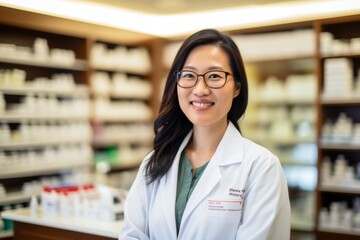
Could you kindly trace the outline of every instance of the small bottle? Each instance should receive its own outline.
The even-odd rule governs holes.
[[[8,124],[4,123],[3,123],[1,124],[0,125],[0,143],[6,143],[6,142],[8,143],[12,141],[12,137],[10,128]]]
[[[32,195],[31,200],[29,205],[30,209],[32,215],[36,215],[38,210],[38,206],[39,206],[38,200],[36,196]]]
[[[356,165],[356,173],[355,171],[356,176],[355,176],[357,181],[360,181],[360,163],[359,161]]]
[[[2,92],[0,92],[0,115],[1,115],[5,114],[6,104],[6,102],[4,96]]]

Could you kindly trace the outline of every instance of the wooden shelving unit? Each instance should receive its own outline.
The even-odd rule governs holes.
[[[345,92],[341,92],[342,86],[347,83],[340,81],[340,77],[345,81],[349,81],[344,74],[343,69],[337,69],[340,75],[337,83],[332,82],[327,72],[329,68],[336,68],[336,66],[326,66],[326,60],[338,59],[352,62],[351,78],[353,84],[360,68],[360,60],[359,49],[349,49],[351,39],[360,38],[360,15],[318,21],[314,22],[317,33],[317,72],[319,83],[318,101],[317,108],[319,121],[317,130],[318,132],[318,175],[317,198],[317,239],[322,240],[341,239],[346,240],[359,239],[360,228],[356,226],[355,218],[358,213],[355,209],[354,202],[355,198],[359,198],[360,186],[354,178],[355,183],[332,180],[336,182],[327,182],[324,170],[323,169],[326,163],[324,159],[327,157],[330,159],[333,171],[336,171],[337,157],[342,154],[347,161],[346,163],[348,167],[352,167],[356,177],[357,172],[356,167],[360,162],[360,145],[351,141],[339,143],[333,135],[334,142],[322,142],[322,138],[325,133],[323,127],[326,121],[330,121],[334,124],[341,113],[344,113],[351,119],[353,124],[360,123],[360,95]],[[333,41],[337,44],[348,44],[348,50],[344,52],[334,49],[330,47],[326,47],[328,42],[321,35],[325,33],[330,33],[333,37]],[[343,221],[344,213],[345,209],[336,213],[334,204],[341,203],[346,208],[352,211],[352,217],[344,227]],[[339,94],[335,93],[333,97],[329,94],[324,97],[324,91],[328,88],[330,84],[339,84]],[[339,214],[341,219],[331,216],[330,210],[335,214]],[[329,214],[325,220],[321,217],[327,210]],[[351,89],[355,89],[352,85]]]
[[[315,46],[313,39],[315,35],[312,24],[308,22],[302,24],[284,25],[266,29],[261,28],[243,31],[239,30],[232,33],[244,60],[249,83],[250,94],[249,105],[244,119],[239,122],[244,136],[268,148],[278,156],[287,175],[292,206],[292,217],[291,221],[292,231],[292,236],[307,236],[314,232],[315,227],[314,216],[315,203],[314,182],[311,187],[298,186],[294,179],[301,179],[301,175],[306,172],[310,178],[316,180],[315,161],[309,155],[301,157],[295,154],[296,149],[302,146],[315,145],[315,136],[298,136],[296,130],[300,124],[306,124],[314,128],[316,124],[315,113],[315,88],[316,84],[315,69],[316,69],[314,52]],[[290,98],[294,96],[285,93],[285,87],[291,76],[304,77],[313,75],[312,81],[314,93],[314,97]],[[291,125],[291,134],[281,137],[282,132],[278,132],[275,137],[274,133],[275,125],[279,120],[286,121]],[[298,51],[292,37],[295,32],[306,36],[304,44],[310,45],[307,51]],[[309,110],[313,109],[313,119],[291,119],[292,113],[298,108]],[[276,81],[276,87],[282,87],[282,93],[269,91],[270,84]],[[261,57],[251,56],[250,45],[259,52],[264,52]],[[279,108],[286,116],[276,118]],[[272,45],[267,46],[260,42],[271,42],[268,38],[272,40]],[[252,39],[247,47],[247,38]],[[277,55],[270,53],[276,51],[272,49],[277,49]],[[309,209],[313,211],[305,211],[305,205]],[[254,44],[257,38],[260,44]],[[287,45],[286,51],[281,47]],[[299,176],[293,176],[297,172]],[[269,56],[265,53],[269,51]]]
[[[0,210],[11,207],[27,206],[31,196],[38,193],[27,193],[23,191],[24,184],[46,177],[60,176],[59,174],[77,169],[88,168],[92,166],[91,145],[91,136],[79,136],[71,135],[67,138],[61,138],[60,127],[78,123],[83,127],[90,126],[88,113],[81,111],[73,112],[76,103],[80,101],[89,101],[89,93],[86,86],[87,63],[85,50],[86,42],[85,38],[59,34],[51,31],[47,32],[36,28],[28,28],[4,23],[1,19],[0,24],[1,33],[0,40],[2,48],[0,52],[0,67],[1,71],[0,92],[5,103],[5,108],[0,115],[0,125],[10,131],[11,137],[6,140],[4,129],[1,134],[0,141],[1,162],[0,173],[1,182],[6,190],[6,194],[0,202]],[[67,148],[79,149],[83,147],[88,147],[87,157],[78,155],[76,159],[62,158],[58,155],[50,155],[55,159],[41,160],[47,150],[57,154],[68,152]],[[55,48],[61,51],[72,51],[74,55],[73,61],[51,61],[50,51]],[[37,58],[35,51],[31,51],[34,47],[34,42],[39,38],[47,40],[48,52],[43,55],[43,59]],[[65,75],[73,81],[54,86],[55,81],[65,81],[55,77],[57,75]],[[33,109],[26,109],[25,104],[31,96]],[[17,76],[11,72],[19,68],[25,76]],[[47,127],[48,131],[41,133],[33,127]],[[34,84],[35,79],[43,78],[42,84]],[[10,45],[8,55],[5,50],[7,44],[14,46],[15,52]],[[49,105],[40,107],[40,101]],[[59,107],[59,109],[51,109],[50,106]],[[26,58],[21,54],[27,51]],[[55,157],[59,158],[57,163]],[[23,160],[28,157],[28,161]]]
[[[12,139],[2,140],[4,136],[0,136],[0,160],[11,155],[19,155],[29,152],[40,153],[46,149],[63,149],[79,147],[89,149],[87,158],[82,157],[82,153],[77,154],[77,159],[70,159],[66,154],[56,162],[46,162],[23,165],[26,161],[21,159],[16,168],[0,162],[0,179],[6,190],[5,196],[1,196],[0,205],[0,212],[5,209],[28,205],[32,195],[38,195],[38,193],[30,193],[24,190],[24,184],[29,182],[38,181],[43,177],[54,178],[78,169],[93,172],[96,168],[93,155],[99,147],[115,146],[126,144],[132,147],[150,143],[143,138],[139,141],[133,139],[129,141],[123,139],[94,142],[94,122],[101,121],[111,125],[120,123],[126,126],[135,121],[131,118],[127,118],[123,121],[117,117],[111,118],[95,118],[93,114],[95,94],[91,90],[91,74],[97,71],[106,72],[110,74],[123,73],[129,76],[137,76],[142,78],[152,86],[152,92],[156,94],[158,85],[154,79],[158,74],[151,71],[159,68],[156,63],[161,53],[161,40],[148,35],[132,32],[39,14],[4,7],[0,7],[0,75],[0,91],[5,103],[5,108],[0,114],[0,126],[6,125],[10,130]],[[96,67],[92,64],[91,49],[99,42],[103,43],[112,48],[119,46],[129,49],[144,48],[149,52],[149,61],[154,65],[143,72],[144,67],[137,62],[139,70]],[[38,134],[36,138],[22,139],[21,134],[16,132],[23,124],[28,125],[51,126],[61,126],[75,124],[82,124],[81,128],[89,129],[89,133],[82,129],[81,136],[65,137],[63,132],[58,132],[63,138],[49,138],[41,139]],[[138,123],[151,124],[153,120],[153,113],[157,111],[158,102],[149,96],[145,98],[119,95],[115,93],[105,96],[114,101],[143,102],[151,113],[149,117],[138,119]],[[37,100],[41,98],[55,100],[61,108],[57,109],[51,108],[29,111],[25,109],[17,110],[18,105],[22,104],[29,95]],[[117,171],[136,170],[145,155],[140,157],[140,150],[138,156],[123,163],[114,163],[112,167]],[[49,84],[55,74],[64,74],[71,75],[75,85],[65,88]],[[41,59],[37,58],[34,43],[37,38],[45,39],[49,49],[49,58]],[[53,49],[71,50],[76,57],[70,61],[58,60],[51,55]],[[16,82],[4,75],[15,69],[22,69],[26,74],[26,78]],[[69,103],[77,100],[86,100],[89,104],[79,109],[73,108],[63,112],[64,102]],[[46,78],[47,84],[33,84],[35,78]],[[1,239],[11,237],[12,232],[8,231],[0,234]],[[87,114],[83,113],[84,107],[89,110]],[[49,130],[49,135],[54,132]]]

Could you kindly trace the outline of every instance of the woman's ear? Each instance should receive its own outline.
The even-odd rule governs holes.
[[[233,98],[237,97],[239,95],[241,88],[241,86],[239,82],[235,81],[234,91]]]

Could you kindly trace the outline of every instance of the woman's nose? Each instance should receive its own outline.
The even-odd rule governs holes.
[[[208,95],[210,94],[210,88],[206,85],[205,78],[203,76],[199,76],[198,79],[197,83],[193,88],[193,92],[194,94],[199,96]]]

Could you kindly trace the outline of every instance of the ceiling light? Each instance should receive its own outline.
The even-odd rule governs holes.
[[[356,14],[360,13],[360,1],[356,0],[328,0],[306,1],[292,1],[292,2],[222,9],[196,13],[166,14],[168,15],[151,14],[120,8],[116,8],[98,3],[83,1],[71,0],[0,0],[0,5],[50,15],[118,28],[162,37],[172,37],[189,33],[205,28],[237,29],[291,22],[310,20],[329,17]]]

